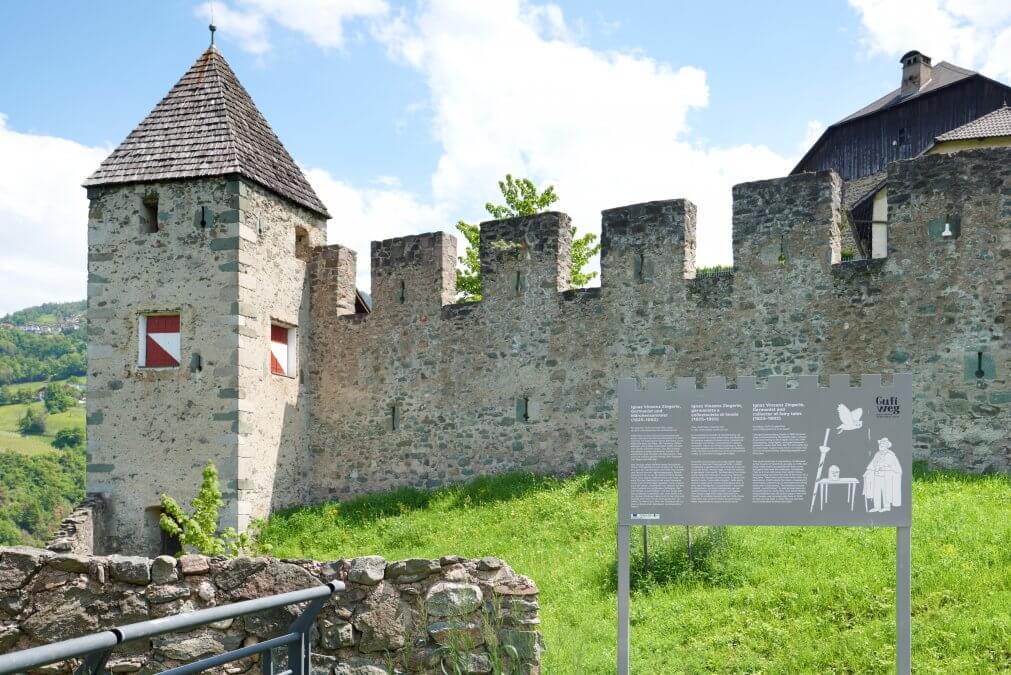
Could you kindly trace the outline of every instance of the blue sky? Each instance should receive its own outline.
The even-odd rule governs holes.
[[[820,129],[898,85],[900,53],[912,48],[1006,80],[1011,72],[1011,3],[982,0],[928,0],[914,23],[896,0],[837,2],[537,2],[435,0],[418,4],[367,0],[216,0],[217,45],[331,210],[330,239],[365,252],[369,240],[433,229],[450,229],[458,218],[482,220],[484,201],[496,198],[495,178],[509,172],[556,184],[565,209],[583,230],[598,230],[600,209],[648,199],[686,197],[700,204],[700,256],[703,263],[728,261],[730,184],[786,173]],[[173,85],[208,44],[207,2],[60,2],[4,3],[0,19],[0,314],[38,301],[83,298],[86,203],[80,182]],[[360,283],[368,286],[367,265],[361,265]]]

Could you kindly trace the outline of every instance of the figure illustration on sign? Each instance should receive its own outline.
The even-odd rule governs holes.
[[[839,465],[830,465],[827,478],[822,478],[823,468],[827,454],[832,450],[827,444],[831,428],[826,428],[823,443],[819,448],[821,453],[813,487],[810,510],[812,513],[816,500],[819,504],[819,509],[823,510],[828,498],[829,487],[833,485],[845,485],[847,490],[847,501],[852,511],[855,501],[855,497],[859,480],[851,477],[842,477]],[[840,403],[840,415],[843,407]]]
[[[891,449],[892,445],[887,437],[882,437],[878,442],[878,448],[864,473],[864,481],[863,494],[865,501],[865,508],[870,512],[889,512],[892,506],[901,506],[901,482],[902,468],[896,455]],[[867,500],[871,500],[874,507],[867,509]]]
[[[837,429],[837,435],[845,431],[860,429],[862,426],[861,416],[862,418],[862,408],[857,408],[850,410],[844,403],[839,403],[837,408],[839,416],[840,423]]]

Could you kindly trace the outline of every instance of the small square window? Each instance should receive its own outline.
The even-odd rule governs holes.
[[[138,365],[143,368],[155,368],[178,367],[180,363],[180,318],[178,313],[166,314],[144,314],[139,317],[139,344]]]
[[[270,369],[272,374],[293,377],[296,370],[295,352],[296,338],[296,328],[272,323],[270,341]]]

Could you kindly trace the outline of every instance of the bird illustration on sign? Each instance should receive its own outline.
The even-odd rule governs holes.
[[[861,420],[862,414],[862,408],[857,408],[850,410],[844,403],[839,403],[837,408],[839,417],[841,423],[837,427],[837,434],[841,434],[844,431],[856,430],[861,428],[863,424]]]

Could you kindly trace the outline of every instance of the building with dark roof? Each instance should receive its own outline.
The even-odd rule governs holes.
[[[883,191],[889,162],[917,157],[933,149],[939,137],[971,124],[992,112],[1000,110],[1011,98],[1011,86],[943,61],[933,66],[930,57],[914,50],[901,57],[902,73],[900,85],[885,95],[829,126],[798,163],[791,174],[834,169],[844,180],[842,202],[851,223],[845,235],[854,255],[872,257],[872,221],[884,216],[875,216],[874,200],[878,198],[877,212],[885,214]]]
[[[902,57],[902,79],[900,86],[875,101],[829,126],[803,157],[791,173],[833,169],[846,181],[863,178],[884,171],[889,162],[916,157],[933,144],[936,137],[998,109],[1011,99],[1011,87],[972,71],[944,62],[932,65],[929,57],[917,51],[910,51]]]

